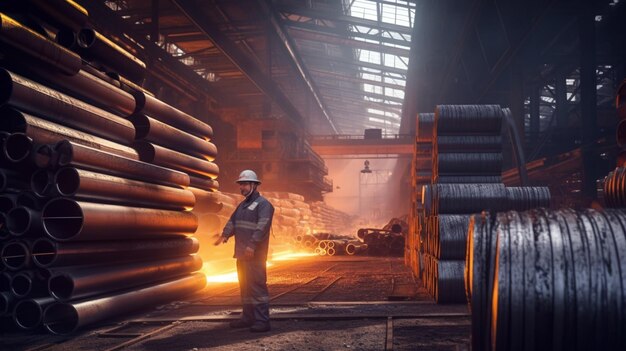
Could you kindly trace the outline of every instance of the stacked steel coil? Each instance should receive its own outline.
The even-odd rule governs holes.
[[[406,249],[409,253],[418,252],[418,257],[414,261],[423,263],[422,269],[413,269],[420,274],[427,289],[435,298],[438,303],[464,303],[463,284],[463,269],[466,249],[467,225],[470,215],[484,210],[499,211],[512,209],[521,210],[539,207],[550,207],[550,191],[544,187],[525,187],[507,188],[501,181],[502,149],[501,127],[504,114],[502,109],[496,105],[445,105],[437,107],[433,129],[432,147],[433,151],[433,172],[432,183],[422,185],[419,211],[412,214],[419,225],[418,231],[409,234],[409,245]]]
[[[432,177],[432,144],[434,120],[434,113],[422,113],[417,115],[415,139],[411,167],[411,202],[410,214],[408,218],[408,230],[406,235],[404,252],[405,264],[411,268],[415,276],[421,276],[420,251],[419,253],[420,243],[423,239],[421,235],[424,222],[424,215],[422,205],[422,189],[423,185],[430,184]]]
[[[620,120],[618,124],[616,138],[617,144],[622,150],[617,158],[617,168],[609,173],[604,179],[602,183],[602,191],[605,204],[608,207],[626,207],[626,186],[624,186],[624,180],[626,179],[624,167],[626,166],[626,92],[626,78],[620,85],[616,94],[616,103],[617,113]]]
[[[0,314],[9,315],[20,329],[33,329],[43,324],[50,332],[64,334],[112,316],[178,298],[205,287],[206,277],[196,271],[203,265],[198,255],[198,241],[192,236],[198,225],[196,216],[190,212],[199,197],[217,189],[218,167],[212,162],[218,152],[209,139],[213,134],[210,126],[146,93],[131,81],[111,80],[103,73],[83,64],[83,59],[115,73],[138,77],[122,68],[140,60],[91,30],[81,30],[78,37],[87,45],[79,50],[81,55],[64,48],[6,15],[0,14],[0,52],[4,55],[0,72],[0,136],[2,143],[0,205],[2,225],[0,231]],[[54,5],[55,14],[37,17],[50,21],[51,28],[77,30],[85,24],[87,13],[72,1],[31,2],[38,12]]]
[[[626,342],[626,336],[623,327],[626,323],[626,311],[624,307],[626,292],[626,231],[626,211],[610,209],[603,211],[562,209],[557,211],[535,210],[521,213],[512,211],[491,216],[487,213],[472,216],[469,226],[466,266],[466,289],[472,315],[472,350],[511,350],[515,349],[534,350],[622,350]]]

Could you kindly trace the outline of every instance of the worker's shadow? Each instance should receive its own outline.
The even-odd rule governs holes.
[[[142,343],[140,349],[151,350],[198,350],[225,347],[231,351],[235,347],[242,350],[294,350],[294,337],[302,343],[307,339],[318,339],[321,335],[338,334],[332,336],[337,340],[348,341],[342,338],[341,331],[345,332],[352,327],[356,329],[370,326],[380,328],[381,320],[362,320],[358,322],[352,321],[319,321],[313,322],[293,320],[273,322],[271,331],[263,333],[252,333],[247,328],[237,329],[230,329],[228,323],[204,322],[186,322],[160,336],[156,336]],[[351,349],[364,350],[369,349],[355,346]],[[298,337],[297,332],[305,333]],[[380,349],[377,345],[376,350]]]

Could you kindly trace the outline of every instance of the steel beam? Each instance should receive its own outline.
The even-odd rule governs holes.
[[[194,2],[189,0],[171,0],[188,19],[206,35],[231,61],[240,70],[267,96],[277,104],[290,118],[303,125],[305,120],[301,114],[276,84],[262,69],[256,62],[242,51],[238,46],[219,30],[218,26],[213,23],[197,6],[194,6]]]
[[[265,0],[256,0],[264,13],[265,17],[268,17],[274,32],[279,38],[283,49],[287,54],[290,59],[290,63],[294,66],[295,70],[299,73],[300,78],[308,88],[309,92],[320,111],[329,124],[334,133],[338,132],[326,107],[320,96],[319,90],[312,78],[311,75],[298,52],[297,46],[284,28],[273,7],[269,1]]]
[[[322,11],[301,7],[283,6],[277,9],[283,13],[287,13],[310,18],[333,21],[355,26],[361,26],[376,29],[394,32],[407,35],[411,35],[411,28],[404,26],[388,23],[365,19],[357,17],[332,13],[328,11]]]
[[[380,35],[348,31],[338,28],[324,26],[310,23],[293,21],[294,20],[286,20],[284,25],[291,27],[314,32],[345,37],[356,37],[397,45],[408,47],[410,46],[410,41],[384,37]]]

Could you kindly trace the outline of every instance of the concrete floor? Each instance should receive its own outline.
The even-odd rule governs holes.
[[[276,350],[466,350],[469,342],[470,322],[467,305],[436,305],[423,289],[417,289],[409,269],[403,265],[403,258],[363,257],[309,257],[293,261],[279,261],[267,270],[271,300],[272,331],[261,334],[251,333],[246,329],[233,330],[228,327],[228,321],[238,318],[240,312],[238,290],[236,283],[210,284],[207,288],[182,301],[175,302],[104,324],[93,326],[69,337],[54,336],[40,332],[2,335],[0,349],[7,350]]]

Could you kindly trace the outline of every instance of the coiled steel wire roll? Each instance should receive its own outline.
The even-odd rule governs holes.
[[[502,152],[502,137],[499,135],[441,135],[436,138],[438,152],[461,152],[459,153],[468,152],[491,152],[495,153]]]
[[[420,113],[417,117],[416,134],[417,138],[417,142],[431,142],[433,137],[433,133],[435,113]]]
[[[467,214],[476,213],[486,209],[495,211],[507,209],[507,203],[506,190],[504,184],[432,184],[423,186],[423,203],[426,215],[443,214]]]
[[[434,238],[435,245],[433,254],[440,260],[463,260],[466,254],[467,230],[469,219],[469,215],[440,215],[434,218],[438,228],[431,234]]]
[[[502,177],[498,175],[486,176],[464,175],[439,175],[436,181],[440,184],[453,184],[455,183],[462,184],[491,183],[502,183]]]
[[[576,211],[569,209],[550,211],[540,209],[521,213],[513,211],[498,214],[495,219],[487,214],[473,217],[468,236],[468,254],[466,260],[466,285],[472,312],[472,349],[489,350],[622,350],[626,344],[626,242],[626,211],[609,209],[602,211],[590,210]]]
[[[460,303],[465,302],[465,297],[463,291],[463,273],[464,261],[460,260],[440,260],[429,254],[424,254],[424,276],[423,278],[425,286],[428,292],[435,297],[436,302],[440,304],[451,303]]]
[[[551,194],[548,187],[506,187],[508,205],[511,210],[523,211],[535,208],[544,207],[550,207]]]
[[[605,205],[608,207],[626,207],[626,169],[622,167],[617,167],[614,171],[610,172],[605,178],[603,188]]]
[[[501,107],[498,105],[437,105],[435,113],[436,136],[447,135],[462,134],[499,135],[501,134],[503,114]]]
[[[438,176],[447,175],[471,175],[494,176],[500,175],[502,171],[502,153],[437,153],[437,167],[436,171]]]

